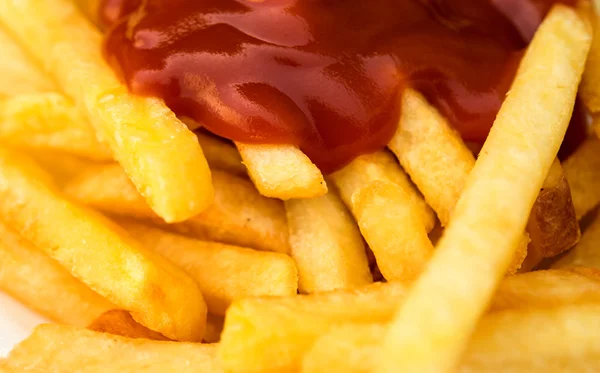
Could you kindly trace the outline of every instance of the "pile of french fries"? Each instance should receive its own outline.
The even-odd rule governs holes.
[[[544,21],[527,50],[510,91],[480,152],[474,154],[447,122],[418,92],[409,89],[403,94],[400,124],[387,149],[358,157],[343,169],[325,177],[299,148],[285,145],[256,145],[227,142],[204,131],[201,123],[174,115],[160,99],[132,96],[102,58],[102,33],[95,27],[96,1],[42,0],[0,0],[0,281],[0,289],[55,323],[40,326],[0,362],[0,372],[229,372],[233,373],[396,372],[600,372],[600,216],[596,213],[600,198],[600,19],[592,3],[583,0],[576,9],[557,4]],[[556,159],[578,94],[592,116],[589,137],[566,161]]]

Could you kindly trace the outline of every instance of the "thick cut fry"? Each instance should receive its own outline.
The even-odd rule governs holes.
[[[268,197],[277,198],[285,200],[295,198],[310,198],[324,195],[328,189],[321,171],[316,167],[304,153],[295,147],[287,145],[257,145],[236,143],[244,163],[248,170],[248,174],[261,194]]]
[[[49,74],[53,76],[63,90],[87,116],[99,135],[109,146],[116,160],[123,165],[133,182],[155,212],[168,222],[182,221],[203,211],[212,201],[213,193],[208,165],[196,138],[166,106],[162,100],[131,95],[102,58],[102,36],[68,0],[1,0],[0,5],[0,18]]]
[[[600,203],[600,139],[590,137],[567,159],[563,165],[570,188],[577,218],[580,219],[587,213]]]
[[[212,135],[200,132],[196,132],[197,137],[209,164],[213,168],[223,170],[233,174],[242,176],[247,174],[247,170],[243,163],[240,155],[235,146],[231,144],[219,139]]]
[[[479,317],[485,310],[494,290],[507,270],[524,231],[529,214],[545,178],[556,155],[568,126],[591,37],[584,23],[573,9],[560,5],[554,7],[538,30],[522,61],[514,82],[467,182],[433,258],[422,275],[412,288],[384,340],[376,372],[448,372],[455,368]]]
[[[372,154],[358,157],[347,166],[332,175],[333,181],[339,190],[342,198],[354,216],[365,239],[373,251],[382,274],[387,280],[412,280],[418,275],[433,251],[433,247],[427,235],[427,230],[433,227],[434,219],[430,210],[423,201],[391,154],[382,151]]]
[[[67,98],[57,93],[37,93],[10,97],[0,100],[0,141],[20,147],[60,151],[99,161],[113,160],[109,149],[97,140],[93,129],[87,120]]]
[[[600,344],[597,336],[600,331],[600,306],[588,304],[566,305],[560,308],[521,310],[510,310],[485,316],[477,327],[473,336],[459,365],[458,372],[546,372],[551,373],[574,372],[592,372],[600,369]],[[362,324],[336,327],[318,340],[304,358],[302,373],[369,373],[373,371],[380,342],[385,336],[387,326],[383,324]]]
[[[290,235],[291,254],[298,268],[300,292],[309,293],[339,289],[349,289],[362,286],[373,282],[362,237],[356,224],[337,194],[334,190],[330,190],[326,195],[310,199],[289,200],[285,203]]]
[[[168,225],[170,229],[200,238],[263,250],[289,253],[288,230],[284,207],[281,201],[261,196],[248,180],[215,169],[213,173],[213,181],[215,188],[215,197],[213,202],[205,212],[183,223]],[[83,203],[98,209],[106,213],[152,220],[160,223],[161,221],[152,211],[130,182],[122,168],[117,165],[109,165],[89,169],[65,188],[66,193]]]
[[[72,276],[69,272],[2,223],[0,223],[0,289],[21,302],[28,307],[56,322],[82,327],[86,326],[98,316],[114,307],[111,303],[96,293]]]
[[[399,283],[378,283],[356,290],[342,290],[291,297],[246,299],[233,303],[226,316],[225,327],[221,339],[219,354],[224,370],[228,372],[267,373],[279,372],[286,373],[298,371],[303,354],[317,338],[333,326],[350,322],[361,323],[376,320],[383,322],[389,321],[395,309],[404,296],[406,287]]]
[[[82,329],[48,324],[37,327],[30,337],[15,347],[7,359],[1,362],[8,371],[23,372],[65,373],[69,372],[88,373],[137,373],[141,372],[154,373],[174,372],[181,373],[212,373],[222,372],[215,359],[216,346],[212,345],[133,339]]]
[[[101,315],[88,326],[88,329],[99,332],[112,334],[130,338],[138,338],[156,340],[169,340],[161,334],[151,330],[136,322],[127,311],[117,309],[108,311]]]
[[[290,296],[297,294],[298,284],[298,274],[293,260],[287,255],[279,253],[263,252],[241,247],[227,245],[214,242],[206,242],[167,232],[141,224],[129,221],[120,221],[120,225],[147,248],[154,251],[186,271],[197,283],[206,301],[209,312],[219,315],[224,315],[231,302],[240,298],[260,296]]]
[[[598,216],[590,226],[585,231],[579,243],[574,248],[559,259],[559,260],[552,264],[552,268],[566,268],[580,266],[590,267],[600,269],[600,216]]]
[[[531,211],[527,227],[531,240],[528,249],[528,256],[522,268],[524,270],[532,269],[544,258],[553,257],[573,247],[579,240],[581,234],[571,197],[569,185],[559,161],[556,158],[545,180],[542,188]]]
[[[54,259],[92,289],[120,308],[130,311],[136,321],[172,339],[188,341],[201,340],[205,322],[206,306],[196,284],[188,275],[154,253],[145,250],[115,224],[94,211],[74,204],[61,196],[48,181],[49,177],[29,159],[14,152],[0,149],[0,219]]]

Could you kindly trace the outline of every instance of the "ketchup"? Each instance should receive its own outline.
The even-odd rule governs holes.
[[[443,113],[466,141],[484,141],[514,77],[521,56],[543,18],[555,2],[574,5],[575,0],[104,0],[100,17],[109,28],[105,45],[105,57],[135,94],[161,97],[175,113],[193,118],[214,134],[245,143],[297,145],[324,172],[334,171],[361,154],[376,151],[387,144],[396,130],[400,113],[400,95],[408,86],[418,90]]]

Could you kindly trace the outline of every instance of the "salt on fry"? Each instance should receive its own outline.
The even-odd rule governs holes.
[[[290,235],[291,255],[295,262],[298,269],[299,279],[299,290],[303,293],[310,293],[340,289],[348,289],[363,286],[373,282],[366,254],[366,250],[363,239],[355,222],[337,194],[335,190],[330,189],[326,195],[319,197],[307,199],[294,199],[285,202]]]
[[[69,0],[49,0],[41,2],[37,0],[2,0],[0,4],[0,19],[53,78],[89,119],[98,134],[109,146],[116,160],[122,164],[130,178],[155,212],[168,222],[182,221],[201,212],[212,202],[213,193],[208,165],[196,138],[166,106],[162,100],[131,95],[102,58],[102,40],[100,32],[92,26]]]
[[[85,327],[97,317],[114,307],[111,303],[90,289],[56,262],[4,224],[0,222],[0,289],[21,302],[25,305],[52,320],[59,323],[81,327]]]
[[[23,155],[4,149],[0,150],[0,219],[59,263],[82,282],[120,308],[130,311],[136,321],[172,339],[187,341],[197,341],[201,339],[205,322],[206,306],[197,285],[188,275],[157,255],[145,250],[125,232],[109,220],[92,210],[75,204],[63,197],[49,181],[50,177],[32,161]]]
[[[538,30],[523,59],[509,94],[505,100],[453,213],[451,221],[437,247],[436,252],[422,276],[416,282],[385,337],[376,369],[378,373],[403,371],[436,372],[448,372],[456,367],[480,316],[485,310],[494,290],[507,269],[521,238],[532,206],[561,144],[569,122],[590,42],[590,36],[584,23],[572,9],[559,5],[553,8]]]
[[[285,200],[293,198],[310,198],[324,195],[328,190],[322,173],[302,151],[295,147],[287,145],[260,145],[236,143],[244,164],[248,170],[248,174],[261,194],[265,196]]]
[[[202,239],[215,241],[262,250],[289,253],[288,230],[284,207],[281,201],[261,196],[248,180],[217,170],[213,171],[213,183],[215,187],[215,199],[206,211],[182,223],[166,225],[152,211],[142,197],[136,190],[121,167],[115,164],[92,167],[66,186],[65,192],[74,199],[110,214],[152,220],[159,223],[172,230]]]

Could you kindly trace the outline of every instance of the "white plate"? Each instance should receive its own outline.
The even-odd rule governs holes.
[[[0,357],[4,357],[12,348],[16,344],[27,337],[36,325],[47,322],[44,318],[26,308],[0,291]]]

